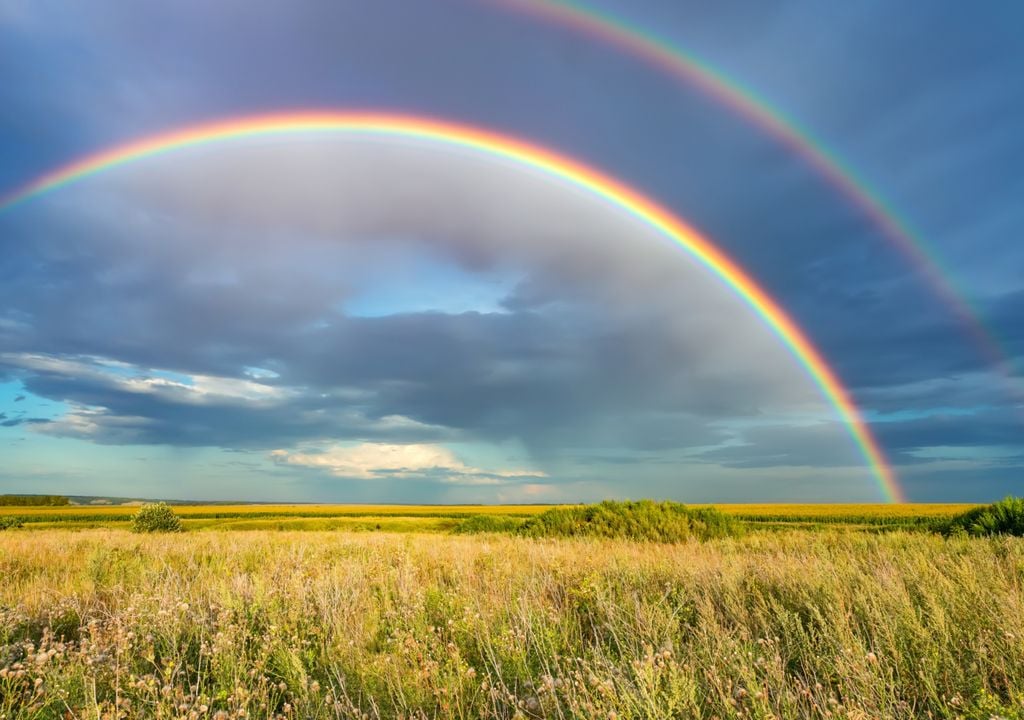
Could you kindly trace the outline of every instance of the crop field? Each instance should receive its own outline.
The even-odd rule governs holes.
[[[397,505],[272,505],[254,504],[214,505],[180,505],[174,507],[188,529],[331,530],[447,531],[457,528],[459,520],[479,515],[528,518],[552,507],[545,505],[463,506]],[[801,527],[821,525],[912,527],[951,517],[974,506],[965,504],[728,504],[713,506],[724,513],[750,524],[775,527]],[[110,506],[85,505],[56,507],[0,507],[0,516],[16,517],[30,527],[76,526],[81,527],[126,527],[137,507],[124,505]]]

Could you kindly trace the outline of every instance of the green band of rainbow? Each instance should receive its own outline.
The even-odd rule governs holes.
[[[684,82],[747,120],[791,150],[864,214],[893,245],[899,249],[932,290],[952,312],[983,354],[1004,376],[1015,394],[1024,392],[1015,379],[1012,356],[981,319],[982,315],[968,300],[923,238],[859,176],[817,137],[757,94],[695,55],[611,14],[573,0],[492,0],[496,5],[527,13],[597,40],[639,59]]]
[[[766,323],[792,353],[835,408],[861,452],[886,501],[903,501],[903,493],[879,446],[838,377],[792,319],[737,264],[695,230],[635,190],[587,166],[543,148],[480,129],[421,118],[365,113],[304,112],[242,118],[187,128],[138,140],[81,159],[47,174],[0,200],[0,213],[30,199],[82,179],[137,160],[195,146],[248,137],[326,131],[360,135],[411,138],[471,150],[515,162],[582,189],[632,215],[674,241],[736,293]]]

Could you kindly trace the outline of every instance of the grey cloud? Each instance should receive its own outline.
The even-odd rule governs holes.
[[[671,432],[641,433],[625,429],[649,413],[664,413],[689,427],[675,442],[705,444],[714,433],[697,427],[711,419],[770,413],[789,406],[823,409],[823,400],[778,341],[747,308],[673,244],[622,212],[526,172],[432,148],[378,143],[356,144],[321,140],[246,144],[134,167],[40,202],[14,225],[24,238],[19,251],[24,275],[3,294],[9,308],[33,318],[32,325],[13,334],[12,349],[58,357],[94,355],[146,368],[240,378],[247,367],[271,368],[278,376],[267,385],[298,388],[296,398],[272,409],[215,404],[196,407],[165,397],[134,394],[103,380],[27,370],[26,388],[34,394],[107,410],[88,417],[89,430],[108,442],[256,444],[325,436],[362,437],[388,435],[372,427],[380,418],[402,416],[445,432],[491,440],[518,439],[539,452],[597,437],[612,438],[608,428],[622,426],[615,440],[641,446],[672,445]],[[352,296],[367,291],[364,278],[403,261],[409,252],[414,259],[425,254],[468,275],[494,271],[523,278],[500,313],[415,313],[353,318],[344,311]],[[357,389],[366,395],[357,403],[329,398],[334,389]],[[81,433],[82,426],[54,423],[48,432]]]

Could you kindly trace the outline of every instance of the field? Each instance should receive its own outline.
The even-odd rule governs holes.
[[[461,506],[400,505],[219,505],[179,505],[174,508],[189,529],[326,530],[448,531],[454,529],[460,520],[477,515],[527,517],[549,509],[547,505]],[[897,505],[875,504],[727,504],[714,506],[720,510],[753,525],[777,527],[802,527],[826,525],[840,525],[846,527],[911,527],[925,525],[937,519],[947,518],[975,506],[964,504],[909,504]],[[97,505],[57,507],[0,507],[0,516],[18,517],[30,527],[126,527],[138,507]]]
[[[191,532],[174,535],[136,535],[121,528],[127,507],[20,509],[26,528],[0,534],[0,719],[13,718],[724,718],[1024,718],[1024,542],[1018,539],[947,538],[921,531],[921,518],[947,516],[961,508],[920,505],[880,510],[863,506],[722,506],[730,514],[759,518],[742,537],[666,544],[590,539],[532,539],[499,534],[455,535],[441,531],[485,509],[376,506],[178,507]],[[497,508],[489,513],[536,513],[540,508]],[[316,523],[341,523],[342,532],[315,530]]]

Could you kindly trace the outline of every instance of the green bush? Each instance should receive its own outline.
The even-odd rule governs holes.
[[[4,516],[0,518],[0,531],[4,530],[21,528],[24,524],[20,518],[11,516]]]
[[[946,535],[963,535],[980,536],[1001,535],[1024,536],[1024,498],[1016,497],[1008,497],[1003,500],[990,505],[972,509],[953,518],[944,529]]]
[[[519,534],[534,537],[560,536],[565,537],[586,536],[660,542],[680,542],[691,538],[706,539],[739,535],[743,529],[741,523],[715,509],[691,509],[679,503],[644,500],[635,502],[606,501],[599,504],[574,507],[554,508],[527,519],[518,530]]]
[[[133,517],[131,527],[133,532],[145,533],[160,532],[181,532],[183,528],[180,519],[174,512],[172,508],[163,502],[143,504]]]
[[[479,533],[507,533],[514,532],[520,528],[524,522],[523,518],[505,515],[482,514],[473,515],[462,520],[453,528],[453,532],[462,534]]]

